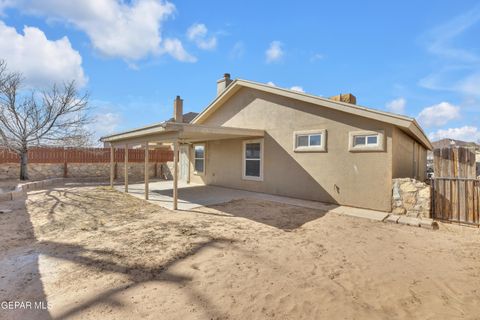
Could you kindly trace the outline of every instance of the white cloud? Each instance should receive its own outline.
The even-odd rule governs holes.
[[[480,96],[480,72],[478,73],[472,74],[469,76],[458,82],[455,87],[458,91],[462,92],[465,94],[473,96]]]
[[[305,92],[303,88],[300,86],[293,86],[289,89],[291,90],[300,92],[304,93]]]
[[[54,83],[60,83],[75,80],[78,86],[81,87],[86,84],[87,79],[82,68],[82,58],[78,51],[73,49],[67,36],[57,40],[48,40],[43,31],[37,28],[25,26],[23,30],[23,34],[18,33],[14,28],[6,25],[0,20],[0,58],[5,59],[10,70],[22,73],[26,80],[27,85],[38,87],[46,87],[50,86]]]
[[[195,42],[197,46],[201,49],[206,50],[211,50],[216,48],[217,40],[215,36],[207,37],[208,31],[207,27],[203,24],[196,23],[191,26],[187,31],[187,38],[191,41]]]
[[[472,62],[479,61],[480,57],[474,53],[468,50],[456,47],[452,44],[453,40],[480,21],[480,6],[478,5],[472,9],[435,28],[426,34],[425,36],[428,40],[427,49],[434,54],[448,59],[461,60],[467,62]]]
[[[47,17],[50,22],[64,22],[86,33],[90,39],[94,48],[106,56],[123,58],[129,60],[138,60],[147,56],[170,52],[162,49],[162,39],[161,35],[162,23],[175,12],[175,6],[167,1],[155,0],[138,0],[129,2],[116,0],[74,0],[70,1],[58,0],[17,0],[14,5],[24,13]]]
[[[306,92],[304,90],[301,86],[293,86],[289,88],[290,90],[297,91],[302,93]],[[270,81],[266,83],[267,85],[275,87],[278,87],[274,82]]]
[[[12,0],[0,0],[0,15],[1,17],[4,13],[4,10],[8,7],[12,7],[14,5],[14,1]]]
[[[238,59],[242,58],[245,52],[245,46],[243,42],[241,41],[237,41],[239,42],[236,42],[231,50],[229,55],[230,57],[230,59]]]
[[[96,140],[103,136],[111,134],[117,132],[122,121],[122,118],[120,114],[112,112],[108,112],[104,113],[98,113],[93,116],[93,121],[90,125],[86,128],[90,130],[94,133]]]
[[[267,63],[276,62],[281,60],[284,55],[284,53],[283,48],[282,50],[283,44],[279,41],[273,41],[272,43],[271,41],[269,48],[267,49],[265,53],[266,55],[266,59]]]
[[[312,55],[310,59],[310,62],[313,62],[324,59],[324,55],[319,53],[316,53]]]
[[[428,127],[439,126],[445,125],[449,121],[460,118],[460,108],[447,102],[442,102],[438,104],[428,107],[422,110],[419,114],[417,118],[420,123]]]
[[[480,132],[478,128],[473,126],[462,126],[464,127],[455,128],[441,129],[434,132],[429,135],[430,140],[435,141],[446,138],[471,142],[480,142]]]
[[[467,75],[463,75],[464,68],[460,68],[461,70],[454,68],[447,68],[447,69],[430,74],[419,81],[419,85],[425,88],[433,90],[451,91],[463,94],[469,97],[480,97],[480,90],[477,89],[480,87],[480,72],[474,72]]]
[[[480,20],[480,4],[472,9],[431,30],[420,39],[425,43],[427,51],[436,57],[435,71],[419,80],[419,85],[427,89],[445,91],[450,91],[462,94],[468,96],[480,96],[479,90],[477,89],[480,84],[480,56],[471,46],[467,47],[460,47],[457,43],[464,43],[457,40],[468,32],[472,37],[476,37],[475,30]]]
[[[405,111],[406,101],[404,98],[398,98],[386,103],[386,109],[391,112],[398,114],[404,114]]]
[[[178,60],[184,62],[196,62],[197,58],[189,54],[183,47],[182,43],[177,39],[165,39],[163,46],[163,50],[168,53],[173,57]]]

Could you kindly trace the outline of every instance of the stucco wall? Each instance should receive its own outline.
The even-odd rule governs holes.
[[[392,175],[391,167],[392,149],[392,126],[381,122],[310,104],[250,89],[243,88],[203,123],[207,125],[218,125],[266,130],[264,141],[264,181],[250,181],[242,179],[242,140],[211,141],[206,143],[206,171],[204,176],[191,175],[191,181],[308,199],[387,211],[391,211],[391,197]],[[385,142],[385,151],[375,152],[350,152],[348,146],[349,132],[360,130],[384,130]],[[327,129],[327,152],[297,153],[293,151],[294,130]]]
[[[424,146],[418,144],[419,148],[419,157],[418,162],[419,166],[418,173],[418,179],[422,181],[425,181],[427,178],[427,171],[426,173],[427,165],[427,149],[423,147]]]
[[[426,160],[427,152],[425,148],[401,130],[397,128],[394,128],[393,133],[393,157],[392,172],[393,178],[412,178],[424,181],[426,178]]]

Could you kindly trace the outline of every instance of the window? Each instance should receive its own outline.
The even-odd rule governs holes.
[[[259,181],[263,180],[263,144],[263,140],[254,140],[250,141],[244,141],[243,148],[243,179],[250,180],[255,180]]]
[[[354,136],[354,147],[374,146],[377,146],[378,144],[378,134],[374,134],[376,135],[358,135]]]
[[[349,151],[353,152],[372,151],[384,151],[384,145],[383,130],[377,131],[357,131],[349,133]]]
[[[298,131],[294,132],[294,152],[305,152],[326,151],[326,130],[311,130],[307,131]]]
[[[197,174],[203,174],[205,170],[205,145],[203,144],[196,144],[198,145],[194,145],[194,173]]]

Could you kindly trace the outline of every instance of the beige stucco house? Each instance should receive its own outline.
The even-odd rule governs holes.
[[[179,170],[175,177],[189,182],[228,187],[318,201],[386,211],[391,211],[392,179],[407,177],[424,180],[426,175],[426,156],[432,145],[416,121],[408,117],[357,106],[353,95],[340,95],[329,99],[259,83],[238,79],[232,81],[227,73],[217,84],[217,96],[204,110],[188,123],[183,122],[183,102],[178,96],[175,102],[174,120],[105,137],[101,140],[117,147],[141,143],[148,147],[154,143],[174,143]]]

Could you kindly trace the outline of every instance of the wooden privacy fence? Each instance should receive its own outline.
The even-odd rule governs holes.
[[[28,163],[106,163],[110,162],[110,148],[31,148],[28,152]],[[173,161],[173,151],[166,149],[157,149],[153,150],[149,150],[149,162],[163,162]],[[0,149],[0,163],[18,163],[20,160],[18,155],[6,149]],[[144,162],[145,158],[145,153],[144,149],[128,149],[128,162]],[[124,162],[125,150],[123,149],[115,149],[114,162]]]
[[[456,147],[450,148],[434,149],[434,177],[432,183],[433,190],[432,205],[432,214],[433,218],[452,222],[467,224],[480,225],[480,180],[476,179],[476,173],[475,150],[467,147]]]

